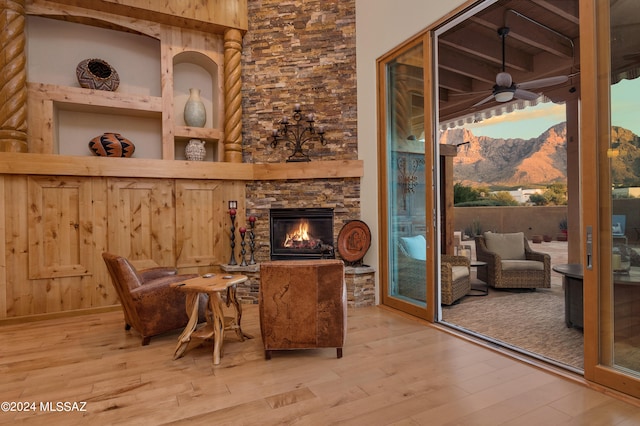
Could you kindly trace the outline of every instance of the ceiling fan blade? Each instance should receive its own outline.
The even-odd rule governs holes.
[[[540,94],[517,88],[514,93],[514,97],[518,99],[527,100],[534,100],[541,96]]]
[[[471,106],[474,107],[479,106],[494,99],[494,95],[493,94],[483,99],[477,103]]]
[[[538,88],[560,84],[568,81],[569,77],[564,75],[562,76],[556,76],[533,80],[527,82],[517,83],[515,87],[522,89],[533,89]]]

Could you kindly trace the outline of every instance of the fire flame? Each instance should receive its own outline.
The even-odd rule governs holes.
[[[309,230],[309,224],[306,220],[300,222],[298,228],[293,230],[291,233],[287,233],[284,244],[285,247],[289,247],[293,246],[297,243],[308,241],[311,239],[308,232]]]

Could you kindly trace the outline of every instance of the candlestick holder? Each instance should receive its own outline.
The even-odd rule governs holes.
[[[249,219],[250,229],[249,234],[249,238],[250,256],[249,265],[253,265],[256,264],[255,257],[254,259],[255,245],[255,235],[254,230],[256,218],[254,216],[250,216]]]
[[[241,238],[241,261],[240,266],[247,266],[247,263],[245,257],[246,252],[245,247],[245,238],[246,228],[242,227],[239,230]]]
[[[293,117],[294,123],[289,122],[289,117],[284,116],[278,124],[277,128],[272,130],[271,141],[271,147],[276,148],[279,141],[284,141],[293,146],[293,154],[285,161],[290,162],[306,162],[311,161],[309,157],[303,150],[304,144],[315,139],[319,141],[322,145],[326,145],[326,141],[324,138],[325,131],[323,126],[314,127],[315,119],[315,115],[311,113],[304,117],[301,111],[300,104],[295,104]]]
[[[229,265],[237,265],[237,262],[235,258],[235,252],[234,254],[235,244],[235,224],[236,210],[232,208],[229,212],[231,220],[230,236],[231,256],[230,255]]]

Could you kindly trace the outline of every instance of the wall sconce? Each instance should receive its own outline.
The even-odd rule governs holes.
[[[229,210],[233,210],[237,209],[237,201],[233,200],[232,200],[228,202],[228,206]]]
[[[294,107],[293,119],[296,123],[290,123],[288,117],[284,116],[280,122],[278,127],[272,130],[271,141],[271,147],[276,148],[280,140],[293,144],[294,148],[293,154],[285,161],[290,162],[306,162],[310,161],[309,156],[302,151],[303,144],[312,140],[318,140],[323,145],[327,145],[324,136],[325,131],[323,126],[314,127],[315,117],[313,113],[309,113],[305,118],[301,112],[300,104],[296,103]]]
[[[407,202],[406,198],[408,193],[413,193],[418,183],[418,178],[416,175],[419,166],[425,164],[424,158],[414,158],[410,160],[403,156],[397,159],[398,174],[399,180],[402,190],[404,209],[407,209]]]

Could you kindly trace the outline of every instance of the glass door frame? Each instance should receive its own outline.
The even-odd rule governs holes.
[[[640,378],[613,367],[613,316],[611,244],[611,218],[612,210],[610,173],[607,152],[610,146],[611,132],[611,104],[610,100],[611,82],[611,52],[609,0],[580,0],[581,106],[581,170],[595,170],[597,173],[581,173],[583,188],[592,188],[596,190],[582,191],[581,207],[582,213],[581,230],[585,236],[582,247],[584,271],[584,377],[589,380],[640,398]],[[593,139],[586,136],[593,135]]]
[[[433,141],[431,137],[434,133],[433,125],[434,121],[432,107],[434,103],[432,91],[432,69],[433,57],[431,32],[426,32],[415,37],[377,60],[378,105],[378,185],[380,193],[379,230],[380,270],[379,279],[381,304],[407,313],[414,316],[433,322],[436,314],[435,306],[439,306],[439,300],[436,293],[438,278],[436,265],[439,261],[436,257],[439,245],[435,224],[434,187],[435,155]],[[388,103],[388,94],[391,89],[388,79],[388,65],[395,58],[418,45],[422,45],[424,78],[423,88],[424,100],[424,117],[425,150],[424,159],[426,199],[425,211],[427,215],[425,222],[427,231],[425,236],[427,244],[426,251],[426,306],[420,306],[394,296],[389,291],[390,273],[393,269],[391,264],[391,220],[389,209],[392,201],[387,185],[393,178],[389,165],[388,144],[390,131],[388,117],[390,110]],[[427,213],[432,211],[431,218]]]

